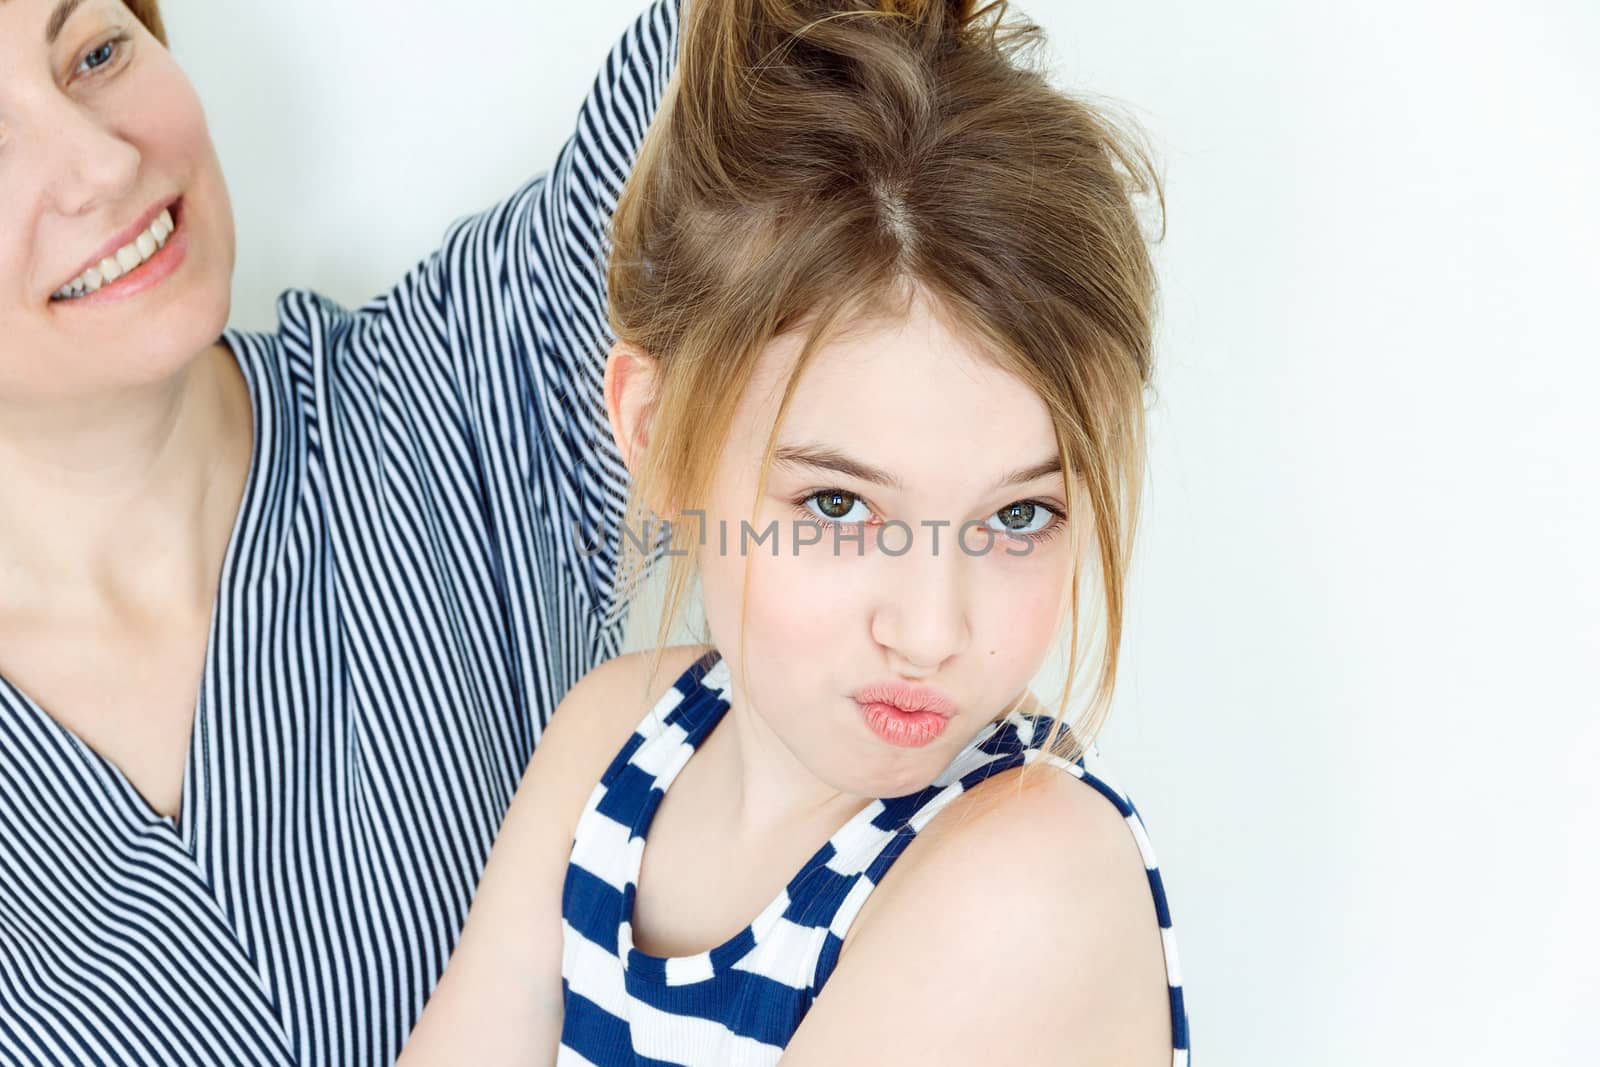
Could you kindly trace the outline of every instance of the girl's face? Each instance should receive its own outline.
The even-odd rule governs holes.
[[[1023,697],[1060,627],[1064,597],[1080,552],[1087,515],[1066,522],[1067,496],[1054,429],[1045,405],[1029,387],[996,366],[919,296],[905,322],[861,326],[817,352],[805,371],[777,439],[778,452],[751,522],[765,446],[801,341],[782,337],[764,353],[735,419],[715,476],[699,560],[708,626],[733,673],[735,705],[759,736],[776,743],[826,786],[860,797],[895,797],[927,786],[982,727]],[[741,602],[748,564],[748,596],[740,645]],[[755,540],[776,522],[776,539]]]
[[[234,247],[231,207],[199,101],[170,55],[119,0],[3,0],[0,4],[0,406],[29,406],[84,398],[166,379],[218,338],[227,321]],[[163,212],[176,226],[167,234]]]

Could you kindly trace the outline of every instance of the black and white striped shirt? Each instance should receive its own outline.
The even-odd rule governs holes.
[[[0,1064],[391,1064],[448,959],[503,813],[552,707],[580,676],[619,649],[620,621],[603,619],[616,564],[612,548],[586,557],[573,531],[615,528],[626,488],[600,397],[605,348],[604,228],[666,82],[676,50],[676,0],[657,0],[612,52],[554,169],[488,212],[453,226],[442,248],[388,292],[354,314],[303,290],[283,296],[277,334],[227,333],[254,403],[256,436],[245,498],[225,561],[177,820],[158,817],[117,770],[0,678]]]

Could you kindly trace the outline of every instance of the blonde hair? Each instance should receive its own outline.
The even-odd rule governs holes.
[[[806,339],[768,445],[762,484],[799,376],[831,332],[869,315],[903,312],[909,294],[921,291],[983,347],[992,361],[1036,390],[1053,419],[1068,487],[1069,521],[1092,512],[1106,623],[1101,665],[1090,705],[1067,736],[1060,728],[1085,652],[1079,627],[1080,568],[1073,573],[1067,686],[1050,746],[1074,759],[1103,723],[1115,681],[1129,561],[1144,462],[1144,393],[1151,371],[1155,279],[1133,197],[1161,189],[1140,142],[1098,110],[1056,90],[1023,57],[1042,37],[1037,27],[1009,21],[1004,3],[979,6],[969,0],[697,0],[688,5],[678,68],[615,215],[609,284],[611,322],[618,337],[656,357],[658,382],[648,446],[638,459],[627,521],[634,530],[649,523],[648,498],[691,509],[704,500],[734,413],[762,350],[778,336],[804,329]],[[693,576],[692,555],[673,558],[657,646],[664,646]],[[619,596],[630,596],[649,561],[637,545],[626,546]]]

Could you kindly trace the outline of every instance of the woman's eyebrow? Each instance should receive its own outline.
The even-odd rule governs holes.
[[[779,447],[774,454],[774,461],[789,465],[801,465],[828,470],[867,482],[900,490],[904,489],[903,483],[889,472],[852,458],[832,448],[815,445],[792,445]],[[1028,483],[1049,475],[1060,474],[1063,469],[1058,455],[1006,474],[996,484],[997,489]]]
[[[47,45],[53,46],[70,18],[84,0],[61,0],[52,13],[47,23],[45,36]]]

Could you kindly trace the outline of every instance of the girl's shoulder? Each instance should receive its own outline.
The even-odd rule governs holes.
[[[847,933],[836,969],[789,1050],[796,1067],[840,1061],[835,1034],[913,1044],[906,1061],[959,1062],[982,1056],[993,1062],[1052,1062],[1070,1033],[1073,1052],[1090,1062],[1171,1063],[1169,983],[1167,922],[1154,901],[1141,827],[1124,799],[1084,765],[1044,759],[984,777],[953,800],[918,833],[868,897]],[[896,988],[895,1024],[874,1017],[874,990]]]
[[[710,645],[686,645],[624,654],[604,662],[587,673],[563,698],[536,749],[535,759],[544,751],[547,763],[587,793],[636,732],[653,719],[665,696],[709,656]]]
[[[1151,911],[1151,931],[1156,929],[1147,879],[1147,863],[1120,794],[1080,763],[1049,756],[1034,763],[986,775],[955,798],[917,834],[874,892],[871,902],[881,912],[894,908],[901,897],[915,897],[933,882],[947,887],[940,895],[957,908],[968,904],[982,909],[997,891],[1013,901],[1059,899],[1064,891],[1096,897],[1106,894],[1131,903],[1140,915]],[[1040,718],[1037,730],[1048,730],[1048,719]],[[871,919],[865,907],[857,922]]]

